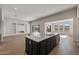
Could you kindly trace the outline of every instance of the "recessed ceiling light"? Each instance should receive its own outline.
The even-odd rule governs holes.
[[[12,8],[15,10],[17,10],[17,8]]]
[[[32,21],[36,18],[33,16],[29,17],[31,16],[29,16],[27,17],[22,18],[22,20],[28,21]]]

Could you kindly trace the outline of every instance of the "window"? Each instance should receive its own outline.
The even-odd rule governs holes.
[[[51,32],[51,25],[48,25],[47,28],[47,32]]]
[[[40,25],[33,25],[32,28],[32,32],[40,32]]]
[[[58,24],[53,25],[55,26],[54,30],[57,31],[58,31]]]
[[[63,32],[63,24],[60,24],[59,27],[59,31],[62,32]]]
[[[70,29],[70,25],[68,24],[64,24],[64,31],[69,31]]]

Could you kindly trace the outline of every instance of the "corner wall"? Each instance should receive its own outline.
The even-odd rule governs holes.
[[[0,41],[4,40],[2,38],[2,23],[3,25],[2,16],[2,8],[0,8]]]

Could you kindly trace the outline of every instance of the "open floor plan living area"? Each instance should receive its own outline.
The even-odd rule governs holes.
[[[79,55],[79,5],[77,4],[0,4],[0,55]]]

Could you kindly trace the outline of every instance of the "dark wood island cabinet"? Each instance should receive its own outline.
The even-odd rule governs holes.
[[[26,36],[25,41],[26,45],[25,46],[25,52],[29,55],[48,55],[59,43],[60,39],[60,35],[56,33],[57,34],[54,34],[50,36],[43,35],[39,37],[36,37],[32,35],[28,36]]]

